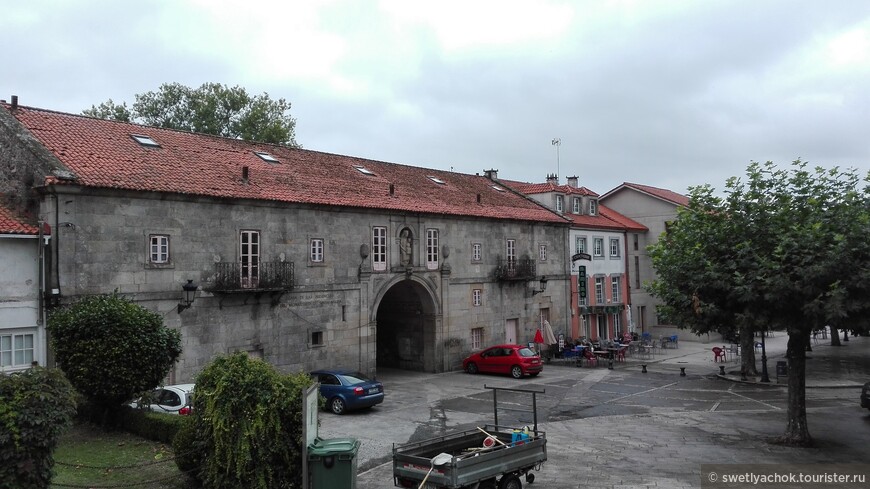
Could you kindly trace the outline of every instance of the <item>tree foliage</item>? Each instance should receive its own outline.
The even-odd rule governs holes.
[[[75,413],[74,389],[59,370],[34,367],[26,371],[9,375],[0,375],[0,489],[32,489],[49,487],[54,462],[52,454],[64,429],[70,424]]]
[[[202,448],[200,478],[206,487],[223,488],[301,488],[302,446],[302,391],[314,381],[303,372],[285,376],[263,361],[249,358],[244,352],[228,356],[218,357],[200,373],[196,380],[193,415],[196,428],[196,441],[187,441],[189,445]]]
[[[162,317],[116,294],[85,297],[71,305],[53,312],[49,317],[48,326],[57,361],[71,383],[91,402],[108,410],[129,400],[137,394],[154,388],[160,384],[181,353],[180,332],[164,327]]]
[[[298,147],[295,138],[295,119],[290,116],[291,103],[282,98],[273,101],[267,93],[254,96],[248,94],[244,88],[238,86],[232,87],[216,83],[206,83],[198,88],[193,88],[177,83],[166,83],[157,90],[135,95],[135,101],[131,111],[125,103],[117,104],[111,99],[83,111],[84,115],[105,119],[109,119],[226,137]]]
[[[870,186],[853,170],[809,168],[798,159],[788,170],[779,169],[771,163],[749,165],[745,181],[735,177],[727,180],[723,197],[716,196],[710,186],[690,188],[690,204],[679,215],[666,234],[650,251],[658,277],[651,287],[651,292],[663,301],[665,312],[696,332],[719,331],[730,324],[737,324],[744,333],[778,328],[788,332],[789,392],[788,426],[782,440],[796,444],[808,444],[812,441],[806,424],[805,399],[805,349],[812,331],[828,324],[863,328],[870,308],[870,244],[866,238],[870,229]]]

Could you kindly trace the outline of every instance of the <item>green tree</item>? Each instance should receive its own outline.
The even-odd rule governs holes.
[[[216,83],[206,83],[198,88],[193,88],[177,83],[166,83],[157,90],[135,95],[132,111],[125,103],[117,104],[111,100],[82,111],[85,116],[139,123],[166,128],[210,134],[218,136],[299,147],[295,140],[295,119],[290,116],[291,104],[283,98],[276,100],[271,99],[267,93],[255,96],[249,95],[245,89],[239,86],[231,87]]]
[[[749,165],[745,182],[735,177],[727,180],[724,197],[717,197],[709,186],[690,188],[690,206],[680,214],[664,238],[649,250],[659,279],[650,288],[664,303],[666,311],[697,332],[711,331],[730,321],[740,326],[743,340],[756,331],[780,329],[788,332],[787,360],[789,368],[787,425],[782,442],[808,446],[812,441],[807,425],[805,403],[805,352],[812,331],[826,324],[849,324],[859,327],[870,307],[867,281],[870,250],[866,237],[870,229],[870,195],[865,177],[863,190],[856,172],[816,168],[811,172],[805,163],[797,160],[789,170],[778,169],[771,163]]]
[[[116,294],[84,297],[71,305],[55,311],[49,316],[48,327],[58,363],[74,387],[92,403],[103,410],[104,415],[136,395],[159,385],[181,353],[180,332],[164,327],[162,317]]]
[[[193,446],[202,448],[199,475],[206,487],[223,488],[301,488],[302,444],[302,390],[313,384],[313,380],[304,373],[285,375],[278,372],[270,365],[260,360],[249,358],[244,352],[217,358],[197,376],[193,414],[196,427],[196,441],[188,442]]]
[[[9,375],[0,375],[0,489],[32,489],[49,487],[54,463],[52,454],[64,429],[69,426],[75,413],[74,389],[59,370],[34,367],[26,371]]]

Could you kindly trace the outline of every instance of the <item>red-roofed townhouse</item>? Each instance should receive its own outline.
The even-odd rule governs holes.
[[[681,332],[673,325],[659,324],[656,312],[659,301],[644,289],[644,284],[655,280],[655,274],[649,255],[646,250],[647,246],[655,244],[670,222],[676,219],[679,208],[688,206],[689,201],[687,196],[666,189],[626,182],[602,195],[599,200],[609,207],[645,226],[648,232],[630,232],[628,253],[632,302],[632,318],[638,330],[648,332],[655,337],[672,335]]]
[[[216,355],[244,350],[287,371],[332,367],[354,368],[371,374],[379,366],[435,372],[460,368],[462,357],[489,344],[532,342],[540,314],[547,314],[553,326],[569,324],[567,244],[568,219],[484,177],[110,121],[22,106],[14,102],[0,107],[0,185],[26,195],[35,186],[39,199],[39,216],[54,228],[51,283],[54,303],[65,304],[81,296],[117,291],[164,316],[167,325],[182,331],[184,354],[170,381],[189,380]],[[178,304],[186,284],[200,286],[192,304]],[[554,257],[542,263],[532,259],[543,242]],[[534,294],[543,275],[550,280],[544,293]],[[504,242],[513,241],[512,255],[506,255]]]
[[[47,356],[44,307],[43,254],[48,236],[35,220],[22,217],[6,205],[4,195],[0,193],[0,298],[0,372],[7,373],[28,368],[35,362],[45,366]]]
[[[629,276],[627,268],[627,233],[643,233],[647,230],[645,226],[599,203],[599,195],[587,188],[578,186],[578,177],[569,177],[567,185],[560,185],[556,175],[549,175],[546,183],[530,183],[508,182],[511,187],[550,208],[572,221],[566,253],[570,255],[572,278],[571,308],[574,313],[570,330],[560,331],[569,339],[585,337],[591,340],[619,338],[624,332],[634,332],[630,325],[630,310],[632,298],[628,288]],[[584,298],[582,291],[584,282],[586,294]],[[582,272],[585,272],[585,280],[581,280]]]

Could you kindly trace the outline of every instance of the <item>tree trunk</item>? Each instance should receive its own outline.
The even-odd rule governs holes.
[[[744,372],[748,376],[757,376],[758,374],[755,361],[754,334],[749,328],[740,328],[741,362],[741,372]]]
[[[778,442],[789,445],[807,447],[812,445],[812,440],[808,428],[806,410],[806,364],[805,349],[808,333],[804,331],[790,331],[786,355],[788,364],[788,384],[787,429]]]
[[[831,342],[831,346],[842,346],[837,329],[832,325],[831,327],[830,325]]]

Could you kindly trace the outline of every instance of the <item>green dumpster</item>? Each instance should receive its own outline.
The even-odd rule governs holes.
[[[334,489],[338,488],[349,489],[356,489],[357,454],[360,443],[356,438],[318,439],[308,447],[309,481],[310,489]]]

